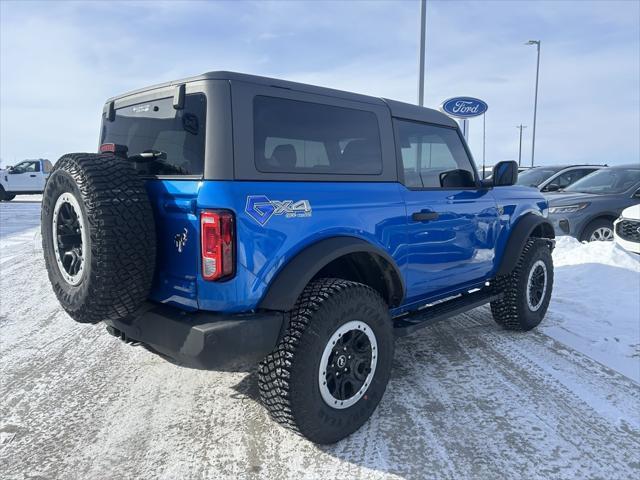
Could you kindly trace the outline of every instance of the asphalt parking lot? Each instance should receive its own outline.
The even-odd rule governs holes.
[[[336,445],[319,447],[274,424],[257,401],[256,374],[200,371],[177,366],[140,347],[131,347],[109,336],[103,327],[75,324],[61,309],[50,288],[38,245],[39,204],[35,203],[0,204],[0,412],[0,479],[236,478],[492,478],[637,478],[640,472],[640,384],[544,333],[544,328],[525,334],[502,331],[495,325],[486,306],[398,341],[392,379],[378,411],[360,431]],[[545,323],[562,326],[553,301]],[[557,282],[562,282],[562,269],[557,269]]]

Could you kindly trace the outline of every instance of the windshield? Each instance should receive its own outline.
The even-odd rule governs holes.
[[[117,109],[114,121],[103,120],[101,144],[112,143],[128,146],[128,157],[151,151],[158,152],[153,157],[135,164],[137,170],[143,175],[202,175],[204,166],[206,99],[203,94],[190,94],[185,96],[184,108],[177,110],[173,107],[173,98],[166,98],[137,104]]]
[[[621,193],[629,189],[640,181],[640,168],[605,168],[592,173],[577,181],[564,190],[570,192],[601,194]]]
[[[560,168],[536,167],[538,168],[533,168],[520,173],[517,182],[518,185],[532,186],[537,187],[542,183],[560,170]]]

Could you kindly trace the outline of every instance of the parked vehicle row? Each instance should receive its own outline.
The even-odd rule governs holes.
[[[19,163],[14,166],[10,166],[6,169],[0,169],[0,201],[9,201],[14,199],[16,195],[33,194],[39,194],[43,192],[47,178],[52,169],[52,165],[50,161],[45,159],[38,159],[36,160],[26,160]]]
[[[559,191],[545,194],[549,204],[549,216],[557,235],[570,235],[582,241],[610,241],[614,239],[614,222],[626,207],[640,204],[640,165],[627,165],[603,168],[577,181],[571,185]]]
[[[543,166],[532,168],[520,173],[517,184],[535,187],[544,192],[551,192],[560,190],[568,187],[577,181],[601,168],[606,167],[606,165],[567,165],[563,166]]]

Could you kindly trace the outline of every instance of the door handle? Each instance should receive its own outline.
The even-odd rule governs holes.
[[[35,177],[38,175],[34,174],[31,174],[30,177]]]
[[[436,212],[421,211],[419,212],[414,212],[411,217],[413,221],[420,222],[427,222],[432,220],[436,220],[439,216],[440,215]]]

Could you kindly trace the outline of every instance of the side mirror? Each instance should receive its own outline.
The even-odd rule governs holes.
[[[517,183],[518,175],[518,164],[514,161],[501,161],[495,165],[492,176],[493,180],[493,186],[497,187],[502,186],[510,186]]]
[[[550,184],[545,187],[544,187],[543,191],[548,192],[554,192],[560,190],[561,187],[557,184],[554,183]]]
[[[470,188],[476,186],[475,179],[472,173],[463,169],[454,169],[456,170],[451,170],[440,173],[439,178],[441,187],[446,188]]]

